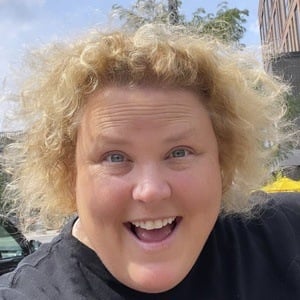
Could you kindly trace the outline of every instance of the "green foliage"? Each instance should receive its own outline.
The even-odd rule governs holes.
[[[176,1],[175,8],[168,2],[161,0],[136,0],[132,7],[128,9],[116,4],[112,5],[112,15],[117,16],[123,23],[124,27],[134,30],[145,24],[156,22],[183,25],[193,29],[198,34],[211,34],[227,42],[239,42],[247,29],[242,25],[246,22],[246,18],[248,15],[248,10],[240,10],[236,8],[229,9],[226,1],[220,3],[217,7],[217,13],[206,13],[205,8],[199,8],[194,12],[191,20],[187,20],[186,16],[180,13],[181,1]],[[173,7],[174,11],[170,11],[168,7]],[[176,23],[172,17],[172,16],[176,15]]]
[[[287,129],[287,132],[292,131],[290,132],[295,132],[295,128],[297,130],[293,139],[283,143],[276,149],[275,155],[274,166],[278,166],[278,165],[281,161],[286,159],[291,155],[292,155],[294,150],[299,148],[299,132],[298,132],[300,128],[300,93],[297,97],[293,95],[287,96],[287,111],[285,116],[286,120],[290,123],[290,125]]]
[[[193,13],[193,19],[186,24],[202,29],[200,30],[202,33],[211,34],[216,36],[222,40],[227,41],[238,42],[243,36],[246,30],[246,29],[243,25],[246,21],[246,16],[248,16],[248,10],[240,10],[236,8],[230,9],[227,6],[227,2],[223,2],[218,5],[218,9],[216,14],[211,13],[207,14],[203,8],[198,8],[198,10]]]
[[[297,96],[289,96],[287,99],[287,115],[286,115],[289,120],[293,121],[297,119],[300,120],[300,94]],[[298,126],[300,125],[299,123]]]
[[[112,7],[112,11],[113,15],[119,16],[119,19],[124,21],[124,27],[135,30],[141,26],[148,23],[159,22],[167,23],[169,14],[167,5],[163,1],[149,0],[137,0],[135,4],[134,3],[130,9],[125,8],[120,5],[114,4]]]

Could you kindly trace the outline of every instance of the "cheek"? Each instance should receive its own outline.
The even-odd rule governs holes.
[[[214,204],[220,202],[222,195],[222,186],[221,175],[220,170],[217,164],[211,164],[210,163],[202,165],[200,169],[196,167],[192,169],[187,173],[178,174],[174,178],[175,185],[177,188],[177,193],[181,194],[182,198],[186,198],[190,205],[198,206],[201,205]]]
[[[220,211],[222,192],[222,187],[219,172],[209,174],[200,172],[198,172],[198,176],[193,175],[180,179],[181,185],[178,191],[178,199],[183,199],[180,203],[181,210],[185,212],[185,215],[189,221],[186,225],[188,229],[187,232],[191,232],[195,231],[195,228],[198,228],[198,235],[193,238],[196,247],[202,248],[206,239],[210,232]]]
[[[76,199],[79,212],[85,211],[85,213],[96,216],[101,216],[102,221],[107,218],[111,219],[118,216],[118,212],[122,211],[128,197],[128,193],[129,189],[127,183],[117,177],[113,178],[98,174],[92,170],[85,169],[78,172],[76,184]]]

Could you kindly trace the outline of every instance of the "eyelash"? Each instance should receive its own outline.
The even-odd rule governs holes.
[[[110,163],[121,163],[125,161],[129,161],[124,154],[117,152],[110,152],[105,155],[103,160]],[[124,159],[120,161],[120,160],[113,162],[112,159],[113,155],[114,156],[122,157]]]
[[[167,158],[174,158],[174,159],[178,158],[182,158],[187,156],[188,155],[192,153],[193,152],[189,149],[184,147],[178,147],[176,148],[171,150],[168,155]],[[174,154],[177,150],[177,152],[184,151],[184,156],[172,156],[172,154]]]

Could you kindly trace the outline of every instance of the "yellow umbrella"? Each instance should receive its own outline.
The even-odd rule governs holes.
[[[278,176],[276,180],[273,182],[263,187],[262,190],[268,193],[287,192],[300,192],[300,181],[296,181],[288,178],[286,177]]]

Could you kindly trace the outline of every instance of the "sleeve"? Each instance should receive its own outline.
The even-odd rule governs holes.
[[[30,300],[27,296],[14,289],[0,286],[0,299],[5,300]]]

